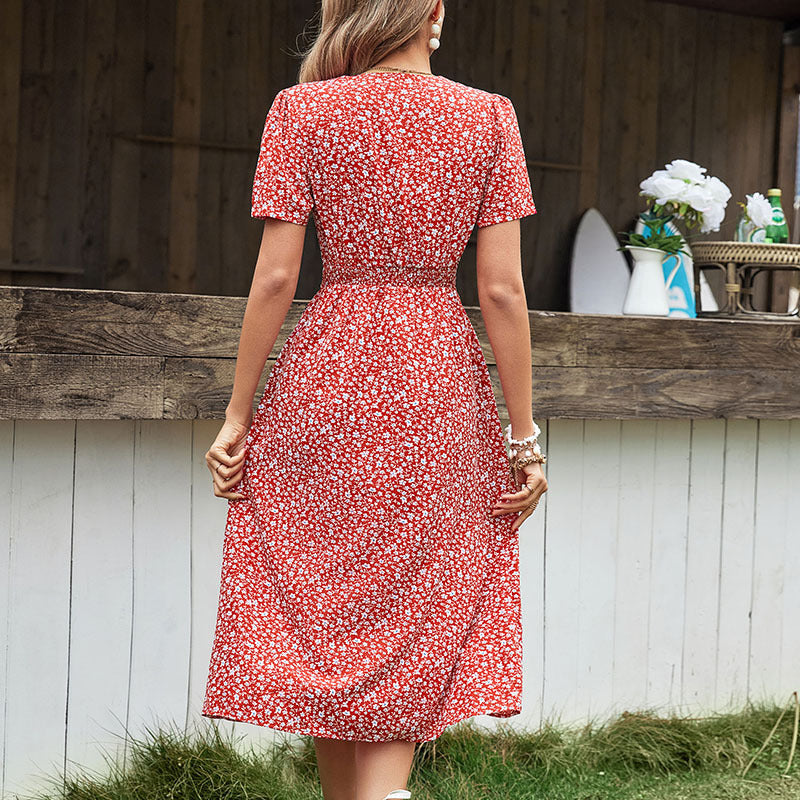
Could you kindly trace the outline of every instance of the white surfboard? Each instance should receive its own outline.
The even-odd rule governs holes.
[[[590,208],[583,215],[579,223],[573,244],[570,274],[570,311],[582,313],[621,314],[630,278],[630,270],[624,253],[616,249],[622,244],[601,213],[595,208]]]

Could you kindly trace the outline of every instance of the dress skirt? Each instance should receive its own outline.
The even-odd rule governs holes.
[[[449,725],[478,714],[507,717],[521,713],[522,653],[518,531],[511,531],[514,515],[490,516],[491,505],[501,493],[514,490],[489,371],[478,339],[455,288],[455,275],[407,271],[342,274],[329,270],[274,362],[247,436],[244,475],[238,488],[247,499],[228,501],[217,620],[202,715],[240,721],[301,734],[349,740],[433,740]]]

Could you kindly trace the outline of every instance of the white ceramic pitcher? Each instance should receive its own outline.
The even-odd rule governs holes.
[[[662,264],[667,252],[656,248],[630,245],[625,248],[630,251],[634,264],[622,310],[624,314],[668,316],[670,311],[667,282],[665,282]],[[673,270],[670,281],[675,273]]]

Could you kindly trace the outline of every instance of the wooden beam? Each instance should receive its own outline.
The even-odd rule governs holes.
[[[236,352],[246,298],[205,295],[0,286],[0,418],[222,418],[232,385]],[[786,419],[800,417],[800,321],[780,320],[684,319],[530,311],[534,376],[534,415],[545,418],[691,418],[740,417]],[[504,412],[497,369],[478,306],[464,309],[481,343],[502,416]],[[269,368],[309,302],[293,301],[268,363]]]

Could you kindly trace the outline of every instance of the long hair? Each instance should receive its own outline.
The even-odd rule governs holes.
[[[385,56],[413,38],[435,6],[436,0],[322,0],[318,13],[320,20],[315,39],[309,47],[297,53],[302,59],[298,74],[298,83],[327,79],[346,74],[356,74],[370,68]]]

